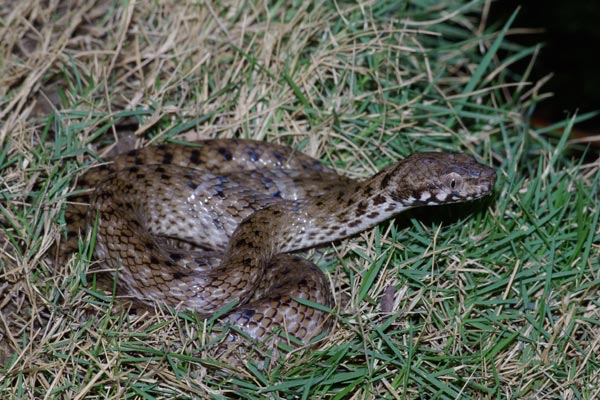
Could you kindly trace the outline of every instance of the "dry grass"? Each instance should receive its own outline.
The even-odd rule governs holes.
[[[296,6],[267,2],[87,1],[0,1],[0,224],[0,388],[7,398],[191,398],[523,398],[596,398],[600,393],[600,277],[598,211],[599,164],[572,156],[565,140],[552,140],[527,126],[527,107],[541,99],[538,86],[507,72],[509,64],[536,52],[510,45],[501,31],[494,33],[484,26],[488,2],[428,6],[426,2],[377,1],[352,3],[296,2]],[[413,151],[438,149],[467,151],[498,167],[500,178],[495,198],[469,207],[460,206],[411,213],[312,256],[329,273],[338,301],[336,328],[317,348],[291,351],[262,371],[251,363],[231,374],[204,346],[204,324],[192,315],[158,308],[156,313],[132,314],[108,295],[95,291],[93,277],[87,274],[88,241],[82,240],[82,251],[65,265],[56,265],[52,246],[62,238],[64,205],[77,174],[99,156],[166,140],[194,140],[219,136],[245,137],[289,144],[353,176],[365,176]]]

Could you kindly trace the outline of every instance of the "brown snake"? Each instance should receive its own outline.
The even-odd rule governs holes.
[[[157,302],[193,310],[204,316],[216,313],[234,300],[239,307],[225,316],[225,322],[237,326],[259,341],[277,327],[304,341],[323,330],[328,313],[295,301],[299,298],[332,307],[332,297],[324,274],[309,261],[288,253],[344,238],[369,228],[409,208],[474,200],[491,193],[496,179],[495,170],[477,163],[470,155],[452,153],[416,153],[384,169],[367,180],[360,182],[340,176],[314,159],[285,147],[257,141],[217,139],[189,145],[167,144],[132,151],[114,158],[111,163],[89,171],[80,179],[79,187],[96,189],[88,196],[77,200],[91,203],[90,213],[84,205],[69,205],[66,214],[69,238],[66,252],[76,249],[78,234],[97,220],[97,236],[94,257],[117,271],[118,284],[124,292],[138,301],[149,304]]]

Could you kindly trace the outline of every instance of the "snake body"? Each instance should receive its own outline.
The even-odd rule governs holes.
[[[323,273],[312,263],[289,253],[350,236],[375,225],[409,208],[474,200],[490,193],[496,180],[496,171],[461,153],[416,153],[361,182],[340,176],[316,160],[286,147],[257,141],[217,139],[187,145],[167,144],[132,151],[116,157],[111,163],[89,171],[80,180],[79,187],[95,189],[78,203],[90,203],[89,209],[82,204],[69,206],[66,213],[70,246],[74,248],[73,239],[89,225],[98,224],[94,256],[118,272],[118,285],[131,297],[146,304],[157,302],[193,310],[204,316],[211,315],[235,301],[239,307],[225,316],[225,322],[239,327],[258,341],[278,327],[299,339],[305,340],[318,334],[326,324],[327,313],[296,299],[332,306],[332,296]]]

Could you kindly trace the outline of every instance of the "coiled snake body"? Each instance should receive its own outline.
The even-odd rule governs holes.
[[[277,327],[298,338],[306,340],[320,332],[325,324],[327,313],[295,300],[299,298],[328,306],[332,305],[330,290],[322,272],[312,263],[289,253],[353,235],[412,207],[474,200],[490,193],[496,180],[495,170],[477,163],[472,157],[462,154],[438,153],[416,153],[384,169],[367,180],[359,182],[340,176],[314,159],[285,147],[262,142],[220,139],[201,142],[190,145],[166,144],[132,151],[115,158],[112,163],[87,172],[79,182],[79,187],[96,188],[88,198],[79,199],[91,204],[90,209],[82,205],[70,205],[66,214],[71,251],[78,233],[97,221],[97,236],[94,256],[118,272],[118,285],[130,296],[144,303],[158,302],[194,310],[203,315],[211,315],[235,300],[239,307],[226,316],[226,322],[240,327],[252,337],[260,340]]]

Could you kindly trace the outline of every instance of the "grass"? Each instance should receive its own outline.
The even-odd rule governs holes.
[[[583,115],[542,130],[528,125],[528,115],[545,96],[536,83],[508,69],[516,60],[534,59],[539,49],[518,47],[510,42],[511,20],[500,26],[487,26],[484,17],[490,4],[484,1],[438,2],[309,2],[195,2],[112,2],[105,0],[46,2],[28,0],[2,6],[0,69],[0,358],[0,388],[4,398],[329,398],[334,399],[403,398],[447,399],[514,398],[592,399],[600,396],[600,241],[598,191],[600,172],[597,153],[569,140],[570,129]],[[268,361],[264,370],[251,361],[236,371],[212,357],[203,335],[207,327],[192,314],[158,307],[155,313],[133,314],[110,295],[95,290],[93,275],[88,273],[91,242],[83,238],[80,253],[64,264],[57,264],[53,245],[64,237],[64,207],[78,174],[100,157],[151,143],[194,140],[222,136],[245,137],[284,143],[317,157],[351,177],[364,177],[415,151],[464,151],[497,168],[499,178],[494,197],[472,204],[416,210],[310,256],[329,274],[336,297],[336,322],[332,333],[312,349],[294,349]]]

